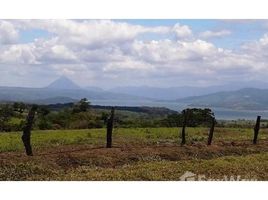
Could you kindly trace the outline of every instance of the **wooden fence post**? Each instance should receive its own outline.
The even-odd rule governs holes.
[[[257,116],[256,125],[255,123],[254,131],[254,135],[253,144],[257,144],[257,140],[260,127],[260,124],[261,116]]]
[[[108,117],[107,126],[107,139],[106,148],[111,148],[112,146],[112,133],[113,129],[114,115],[114,109],[115,111],[114,107],[112,107],[111,112],[111,114],[109,118]]]
[[[183,111],[183,121],[181,135],[181,145],[184,145],[186,142],[185,131],[187,123],[187,113],[184,109]]]
[[[211,145],[213,137],[214,130],[215,124],[215,117],[214,119],[213,117],[212,122],[209,133],[208,141],[207,145]]]
[[[35,105],[33,105],[29,111],[28,115],[26,119],[26,123],[23,129],[23,134],[21,138],[23,142],[26,152],[27,155],[29,156],[33,156],[31,144],[31,132],[32,126],[34,121],[35,113],[38,107]]]

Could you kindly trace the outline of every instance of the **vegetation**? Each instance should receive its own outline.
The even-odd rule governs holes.
[[[268,129],[260,129],[259,142],[257,145],[251,145],[253,134],[252,129],[225,128],[216,128],[215,133],[215,138],[212,146],[208,147],[206,144],[208,128],[197,127],[187,128],[187,145],[182,147],[179,145],[178,128],[115,128],[113,135],[113,148],[109,149],[105,148],[106,142],[106,129],[62,130],[38,130],[32,132],[32,146],[35,153],[31,158],[24,156],[23,144],[20,140],[21,132],[4,133],[0,135],[0,180],[179,180],[180,176],[186,171],[190,171],[196,174],[204,175],[208,178],[215,179],[223,178],[224,175],[229,177],[239,175],[243,178],[263,180],[267,180],[268,168],[267,158],[268,148],[267,142],[268,136]]]
[[[267,103],[268,93],[268,89],[246,88],[245,88],[233,91],[225,91],[208,94],[199,96],[193,96],[184,98],[177,100],[177,102],[186,103],[189,105],[197,107],[207,106],[214,107],[225,108],[237,110],[260,110],[258,111],[267,110],[268,108]]]
[[[42,130],[69,129],[103,128],[106,127],[107,120],[112,106],[91,106],[90,102],[85,97],[76,103],[58,104],[43,106],[38,106],[37,114],[33,129]],[[116,112],[115,119],[115,127],[122,127],[177,127],[182,125],[183,112],[179,113],[165,108],[135,107],[115,107]],[[31,107],[32,106],[17,102],[13,104],[2,104],[0,111],[0,130],[8,132],[13,131],[22,131],[25,121],[27,115]],[[187,109],[188,118],[189,118],[187,125],[191,127],[202,126],[209,126],[214,115],[210,109]]]
[[[268,157],[268,136],[267,121],[262,121],[257,144],[252,145],[254,122],[246,121],[230,122],[218,121],[215,128],[213,141],[211,146],[207,146],[208,133],[215,114],[209,109],[187,109],[179,113],[164,109],[143,107],[142,108],[128,107],[115,108],[114,123],[112,134],[112,148],[106,148],[106,126],[110,117],[111,107],[93,107],[87,99],[82,99],[75,104],[66,104],[43,106],[37,107],[20,103],[8,104],[2,104],[0,109],[1,117],[0,152],[0,180],[179,180],[186,170],[198,175],[203,179],[214,179],[219,180],[234,176],[240,176],[244,179],[268,180],[268,165],[266,161]],[[34,153],[32,157],[25,157],[23,144],[21,140],[22,132],[27,126],[25,120],[33,108],[35,113],[33,131],[31,131],[31,146]],[[181,146],[181,126],[185,117],[187,118],[186,137],[186,144]]]

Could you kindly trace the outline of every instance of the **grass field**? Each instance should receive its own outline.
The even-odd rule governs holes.
[[[253,129],[225,128],[216,128],[214,135],[213,145],[206,146],[208,130],[207,128],[187,128],[187,144],[184,146],[180,146],[179,129],[175,128],[140,128],[122,129],[119,128],[114,130],[113,139],[113,148],[109,149],[105,148],[106,140],[105,135],[107,130],[103,129],[69,130],[39,131],[32,131],[32,143],[34,154],[33,158],[25,156],[22,143],[20,139],[21,133],[0,133],[0,180],[180,180],[186,171],[196,174],[195,179],[207,180],[210,179],[215,180],[230,179],[236,180],[240,179],[261,180],[268,180],[268,129],[260,129],[259,140],[258,145],[252,145]]]

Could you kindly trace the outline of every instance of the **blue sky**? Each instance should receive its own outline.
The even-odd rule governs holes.
[[[39,38],[47,38],[52,37],[52,33],[51,35],[48,31],[40,29],[29,29],[27,30],[21,30],[20,33],[19,42],[24,43],[29,43],[34,41],[34,39]]]
[[[268,34],[268,20],[191,20],[181,19],[159,20],[146,20],[138,19],[136,20],[0,20],[0,71],[3,77],[0,81],[0,85],[18,86],[32,86],[41,87],[46,85],[62,75],[66,76],[83,86],[89,86],[112,87],[124,85],[143,85],[165,87],[188,85],[193,86],[207,86],[215,84],[223,84],[235,81],[256,81],[265,79],[267,70]]]

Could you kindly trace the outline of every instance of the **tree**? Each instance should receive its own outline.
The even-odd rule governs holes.
[[[49,121],[47,116],[50,112],[50,111],[47,107],[43,106],[40,106],[37,111],[38,115],[38,122],[37,124],[39,129],[42,130],[50,129],[52,126],[51,122]]]
[[[15,112],[16,111],[22,114],[26,108],[27,107],[26,104],[25,104],[22,102],[16,102],[13,104],[13,108]]]
[[[167,117],[162,120],[161,119],[161,124],[162,122],[163,126],[172,127],[177,127],[182,125],[184,117],[183,119],[183,115],[179,114],[181,113],[177,113],[175,114],[171,114],[167,116]]]
[[[187,122],[187,126],[191,126],[193,127],[202,125],[206,126],[210,126],[211,122],[215,117],[214,118],[214,114],[211,109],[207,108],[203,109],[199,108],[186,108],[188,109],[183,110],[181,114],[183,114],[184,110],[187,113],[187,118],[188,118]]]
[[[88,110],[90,107],[90,103],[87,98],[82,98],[84,99],[81,99],[78,103],[74,105],[73,109],[73,113],[77,113],[84,112],[88,111]]]
[[[50,111],[47,107],[43,106],[39,106],[38,110],[37,111],[38,115],[41,117],[43,117],[49,114],[50,112]]]
[[[3,104],[0,108],[0,131],[8,131],[8,127],[7,127],[8,125],[7,124],[9,120],[10,120],[13,115],[13,109],[10,105],[6,104],[4,106]]]
[[[206,109],[194,108],[189,108],[184,110],[180,113],[168,115],[162,122],[164,126],[173,127],[183,126],[184,118],[184,113],[187,114],[187,126],[190,127],[194,127],[202,125],[206,126],[210,126],[212,119],[214,119],[214,114],[211,109],[205,108]]]

